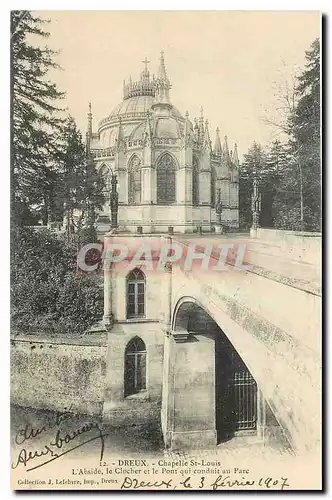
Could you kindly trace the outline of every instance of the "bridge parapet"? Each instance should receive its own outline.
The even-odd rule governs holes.
[[[313,293],[281,282],[251,271],[237,270],[230,266],[223,272],[194,270],[186,271],[179,265],[174,265],[172,273],[172,328],[176,332],[176,317],[181,303],[190,302],[196,304],[209,314],[229,339],[248,367],[294,450],[303,452],[316,447],[320,441],[321,383],[321,297]],[[175,408],[174,413],[180,422],[179,408]],[[198,342],[190,346],[191,350],[200,346]],[[195,371],[195,363],[191,363],[191,369]],[[174,429],[175,435],[179,435],[179,429]],[[173,441],[168,433],[168,443]],[[169,430],[166,422],[163,429]],[[173,374],[178,369],[173,367]]]
[[[262,228],[258,228],[256,229],[251,229],[250,234],[251,238],[255,238],[270,244],[278,248],[285,258],[307,262],[320,268],[321,263],[322,247],[322,235],[318,232],[308,232],[292,231]]]

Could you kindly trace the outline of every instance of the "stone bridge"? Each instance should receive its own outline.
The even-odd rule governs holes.
[[[93,333],[77,338],[15,337],[11,340],[12,402],[22,406],[60,411],[69,406],[77,413],[102,414],[104,419],[115,425],[129,425],[161,422],[166,447],[172,449],[207,447],[225,441],[226,436],[221,433],[231,415],[225,413],[225,390],[229,388],[224,382],[229,375],[229,360],[240,369],[232,372],[232,390],[237,391],[238,403],[243,403],[246,414],[237,405],[238,427],[235,433],[263,443],[275,438],[285,439],[296,453],[319,447],[321,440],[321,236],[317,234],[258,229],[250,235],[189,235],[175,236],[109,234],[105,236],[105,245],[116,240],[131,250],[153,241],[160,250],[160,242],[177,244],[186,257],[170,265],[159,265],[160,252],[149,256],[135,264],[128,256],[127,261],[113,263],[109,272],[104,272],[104,321],[113,317],[106,330],[103,325]],[[138,389],[127,395],[125,390],[127,345],[135,338],[142,339],[145,380]],[[145,279],[145,310],[141,318],[127,315],[129,266],[143,267]],[[196,258],[192,267],[185,264],[195,244]],[[222,270],[214,270],[219,264],[228,249],[226,262]],[[44,374],[51,369],[53,380],[51,386]]]
[[[217,443],[216,400],[216,385],[217,360],[215,353],[216,336],[225,335],[243,360],[258,386],[258,433],[263,439],[276,428],[296,452],[310,450],[319,445],[321,436],[321,292],[320,288],[321,240],[320,235],[259,229],[251,233],[251,238],[225,237],[222,242],[231,244],[224,271],[213,271],[211,265],[204,272],[199,264],[190,271],[186,271],[183,265],[172,265],[164,285],[165,306],[164,310],[165,334],[163,374],[162,425],[165,443],[173,449],[189,446],[195,448]],[[191,243],[197,243],[199,239],[188,236],[179,238],[173,237],[174,241],[188,249]],[[242,244],[246,245],[243,261],[249,268],[239,269],[235,258]],[[216,242],[215,237],[202,236],[199,240],[199,247]],[[216,263],[220,255],[213,249],[212,258]]]

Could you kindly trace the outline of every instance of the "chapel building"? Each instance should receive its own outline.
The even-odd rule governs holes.
[[[166,233],[171,225],[177,233],[193,233],[199,228],[204,232],[213,231],[216,224],[216,203],[219,198],[222,203],[221,222],[230,228],[239,228],[239,162],[236,143],[233,152],[229,150],[226,135],[222,145],[217,127],[214,147],[212,148],[207,119],[204,123],[203,110],[199,119],[190,120],[188,112],[184,115],[172,104],[170,95],[171,83],[167,75],[163,52],[161,52],[157,77],[151,77],[146,64],[150,61],[144,60],[145,67],[138,80],[123,84],[123,101],[105,118],[99,123],[97,131],[93,133],[91,105],[88,116],[88,129],[86,137],[87,150],[96,167],[104,175],[106,187],[104,208],[99,215],[97,228],[99,235],[107,232],[110,227],[110,205],[111,175],[115,174],[117,178],[118,200],[118,223],[120,231],[135,233],[140,225],[142,233]]]

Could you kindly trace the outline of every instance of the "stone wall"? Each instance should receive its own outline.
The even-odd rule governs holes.
[[[321,233],[313,232],[287,231],[283,230],[259,228],[257,229],[251,229],[250,234],[252,238],[257,238],[266,242],[269,242],[275,246],[278,247],[283,256],[293,260],[303,261],[314,265],[320,268],[322,256],[322,237]]]
[[[106,368],[106,355],[107,349],[105,338],[91,338],[89,342],[82,337],[67,339],[43,336],[43,337],[29,335],[11,338],[11,403],[26,407],[59,411],[70,410],[74,412],[91,415],[101,414],[104,399]]]
[[[112,274],[112,292],[111,297],[112,303],[111,305],[115,320],[121,322],[126,321],[126,316],[127,312],[126,308],[127,292],[126,288],[127,284],[127,277],[133,266],[129,266],[129,263],[125,262],[124,264],[113,265]],[[142,271],[145,275],[146,281],[145,316],[151,321],[157,321],[160,319],[161,309],[161,300],[160,291],[161,273],[154,270],[149,270],[143,262]],[[147,241],[147,245],[149,245],[149,238]]]
[[[168,372],[164,375],[163,404],[161,416],[164,441],[167,448],[177,449],[190,448],[204,448],[216,445],[217,441],[215,414],[215,341],[211,334],[188,336],[188,331],[182,331],[173,334],[165,343],[165,356],[168,360]]]
[[[152,321],[142,321],[141,323],[135,322],[128,322],[116,323],[109,333],[107,357],[107,370],[105,400],[103,410],[103,416],[105,420],[114,425],[132,425],[156,422],[160,422],[161,400],[162,394],[164,335],[160,324]],[[147,356],[146,369],[146,390],[128,397],[124,397],[124,372],[125,350],[128,343],[136,335],[145,343]]]

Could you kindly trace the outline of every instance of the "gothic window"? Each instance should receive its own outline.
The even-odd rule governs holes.
[[[130,204],[135,204],[141,202],[141,163],[138,157],[134,156],[131,160],[129,164],[128,173],[128,199]]]
[[[141,270],[136,268],[129,273],[127,277],[127,318],[144,317],[145,313],[145,275]]]
[[[212,167],[211,172],[211,206],[214,207],[216,202],[216,175],[214,167]]]
[[[112,173],[111,169],[108,165],[104,164],[100,167],[100,168],[99,172],[103,180],[103,194],[107,196],[109,195],[111,188],[111,177]]]
[[[166,153],[158,160],[157,167],[157,204],[170,204],[176,202],[176,165],[174,160],[170,154]]]
[[[142,339],[137,336],[130,340],[126,347],[125,352],[124,384],[124,396],[126,397],[130,395],[136,394],[146,389],[146,346]]]
[[[193,161],[193,168],[192,189],[192,195],[193,205],[198,205],[199,203],[199,167],[197,159],[194,156]]]

